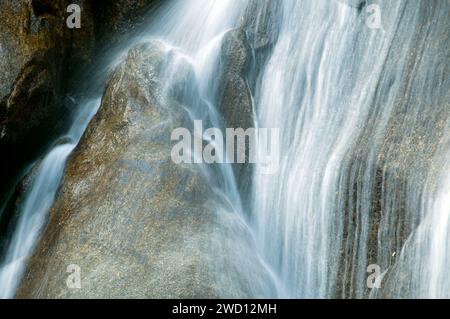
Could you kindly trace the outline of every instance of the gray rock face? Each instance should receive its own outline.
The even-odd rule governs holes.
[[[252,127],[255,127],[253,117],[252,93],[247,81],[247,73],[251,59],[250,47],[244,29],[236,29],[228,32],[225,36],[222,47],[221,52],[219,68],[220,80],[218,87],[218,111],[222,116],[226,127],[237,129],[241,128],[245,130]],[[248,164],[249,156],[248,151],[246,154],[246,164],[234,164],[233,167],[240,192],[243,196],[249,192],[250,186],[251,165]],[[246,142],[246,150],[250,150]]]
[[[445,163],[439,154],[444,148],[450,115],[449,90],[450,81],[441,75],[449,72],[448,64],[444,63],[447,58],[444,52],[449,52],[448,18],[448,11],[443,2],[430,7],[425,1],[419,4],[408,3],[404,12],[414,12],[416,4],[420,9],[420,21],[415,29],[406,23],[401,22],[394,38],[390,54],[384,63],[385,73],[377,88],[379,97],[372,100],[374,111],[369,114],[365,127],[345,161],[342,182],[345,193],[340,193],[343,199],[345,216],[343,220],[349,220],[344,231],[342,256],[340,273],[352,273],[352,276],[339,276],[338,298],[353,298],[359,296],[389,298],[419,298],[419,277],[423,275],[423,265],[412,258],[420,246],[414,239],[422,221],[421,211],[425,195],[417,196],[423,186],[431,183],[436,188]],[[364,259],[366,263],[358,270],[367,278],[366,265],[378,264],[385,273],[381,289],[370,290],[362,280],[355,279],[357,271],[348,262],[355,254],[361,241],[355,242],[356,222],[368,213],[367,228],[367,252],[357,259]],[[380,123],[380,113],[388,104],[383,100],[388,100],[393,88],[398,90],[386,125]],[[403,63],[407,66],[403,72],[399,72],[399,66]],[[362,202],[367,209],[366,213],[359,207]],[[359,292],[356,282],[364,286]],[[374,175],[368,180],[366,172]],[[429,25],[432,20],[432,30],[425,27]],[[434,34],[430,39],[426,34]],[[397,54],[407,51],[407,55]],[[423,93],[429,97],[423,99]],[[405,37],[408,33],[412,38]]]
[[[223,116],[225,123],[231,127],[238,128],[244,128],[253,127],[252,101],[250,89],[246,81],[246,72],[250,62],[251,55],[250,50],[244,30],[240,29],[236,29],[228,32],[225,36],[221,51],[220,64],[222,75],[218,91],[219,95],[218,108],[219,113]]]
[[[258,261],[248,258],[248,265],[234,265],[231,253],[250,253],[251,239],[235,214],[208,185],[204,176],[197,166],[175,165],[170,156],[172,144],[170,137],[172,130],[181,126],[186,127],[188,119],[186,112],[174,96],[165,94],[164,73],[170,61],[162,44],[156,42],[134,48],[113,74],[105,91],[100,109],[69,162],[66,175],[58,198],[50,213],[50,220],[18,293],[18,297],[48,298],[73,297],[187,298],[249,296],[258,294],[250,289],[249,281],[257,279],[270,286],[270,279]],[[71,263],[81,267],[82,289],[68,289],[66,285],[66,269]],[[190,82],[190,64],[180,65],[177,83]],[[252,275],[241,276],[242,271],[249,271]]]
[[[276,1],[268,0],[251,0],[243,17],[242,26],[248,35],[250,45],[255,51],[259,50],[266,49],[275,43],[278,36],[278,21],[281,9],[281,6]]]

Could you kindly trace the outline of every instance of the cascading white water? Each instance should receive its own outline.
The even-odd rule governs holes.
[[[420,287],[425,287],[424,291],[419,293],[418,296],[424,298],[450,298],[450,292],[448,288],[450,285],[450,280],[446,273],[446,270],[450,262],[450,254],[448,253],[450,249],[450,160],[450,153],[446,153],[447,162],[442,171],[443,175],[438,185],[438,193],[435,197],[433,193],[428,195],[433,199],[426,209],[426,214],[424,219],[418,229],[418,233],[417,238],[413,238],[418,244],[419,248],[417,251],[416,259],[420,259],[424,260],[422,267],[418,272],[417,280],[421,280]]]
[[[224,38],[229,31],[241,26],[243,17],[249,4],[253,0],[228,0],[212,1],[193,0],[189,1],[174,1],[168,4],[161,12],[161,16],[147,29],[139,36],[139,41],[150,41],[156,39],[164,43],[167,49],[167,55],[172,57],[173,62],[166,66],[164,81],[169,89],[176,80],[180,65],[176,63],[183,59],[190,64],[195,72],[195,83],[189,84],[197,89],[184,93],[185,107],[192,120],[201,120],[213,127],[224,129],[227,123],[223,123],[218,110],[217,99],[217,90],[220,79],[217,70],[222,61],[221,50]],[[207,165],[202,168],[206,176],[210,176],[209,180],[212,190],[223,202],[217,203],[215,209],[219,222],[234,230],[229,235],[230,241],[226,243],[221,242],[224,238],[211,238],[213,249],[224,250],[223,255],[234,260],[224,260],[230,272],[236,272],[242,279],[250,294],[256,297],[275,297],[284,295],[284,287],[260,253],[252,249],[255,245],[256,238],[253,229],[249,227],[246,213],[244,209],[232,166],[228,164],[218,164],[212,167]],[[222,274],[216,280],[225,287],[230,277],[237,274]],[[211,142],[203,136],[204,132],[195,131],[194,134],[201,136],[207,141]],[[225,292],[225,296],[240,297],[232,292]],[[184,19],[174,19],[180,16]]]
[[[430,45],[424,25],[433,30],[444,24],[449,5],[421,2],[395,1],[378,1],[382,11],[382,29],[372,29],[366,23],[365,1],[311,0],[283,0],[270,7],[266,1],[238,0],[179,0],[166,3],[149,24],[129,45],[156,39],[164,45],[170,61],[164,73],[168,91],[176,80],[181,61],[189,63],[195,73],[195,90],[183,97],[192,120],[203,120],[215,127],[222,127],[215,99],[217,75],[222,40],[227,31],[240,27],[245,15],[257,12],[247,10],[250,4],[261,10],[272,10],[276,5],[277,13],[263,36],[274,40],[273,47],[267,50],[267,63],[252,69],[248,77],[257,78],[254,99],[257,127],[281,128],[279,171],[272,175],[262,175],[260,165],[255,167],[252,183],[251,212],[244,212],[239,191],[231,165],[220,165],[214,171],[205,166],[205,174],[218,174],[211,181],[211,187],[229,206],[216,208],[223,221],[246,232],[256,250],[239,249],[240,238],[236,230],[236,243],[224,248],[234,250],[227,255],[251,284],[248,290],[256,297],[326,298],[331,297],[367,297],[367,265],[375,263],[388,273],[385,295],[397,297],[401,294],[391,287],[402,272],[413,273],[415,282],[410,285],[411,295],[423,297],[448,297],[450,282],[445,279],[445,267],[449,261],[449,178],[442,164],[449,145],[444,143],[437,155],[429,151],[440,169],[425,167],[420,173],[406,168],[408,161],[426,162],[425,157],[413,144],[417,141],[417,131],[426,126],[419,112],[432,113],[425,103],[404,102],[410,95],[419,100],[420,94],[441,104],[440,114],[444,124],[449,114],[446,100],[448,81],[443,79],[439,90],[433,81],[414,82],[414,76],[426,74],[430,78],[443,78],[441,71],[430,66],[441,63],[416,48]],[[13,297],[25,266],[26,259],[31,253],[57,190],[67,158],[78,142],[86,126],[99,104],[98,100],[82,105],[69,134],[71,143],[57,146],[44,158],[26,198],[3,266],[0,271],[0,298]],[[447,127],[431,116],[436,132],[420,138],[429,144]],[[261,277],[251,271],[250,259],[256,259],[267,276]],[[265,18],[257,16],[257,25]],[[396,190],[404,188],[407,196]],[[435,17],[436,25],[429,23]]]
[[[168,91],[179,70],[181,60],[187,61],[195,72],[198,89],[200,96],[185,96],[190,102],[185,106],[193,120],[199,119],[216,126],[220,125],[213,95],[210,91],[217,80],[214,73],[219,57],[223,35],[229,30],[238,25],[240,16],[247,5],[247,1],[220,0],[212,1],[192,0],[188,1],[173,1],[165,5],[157,19],[151,22],[149,27],[127,43],[128,48],[119,48],[120,53],[112,57],[111,65],[117,65],[123,58],[123,53],[136,44],[157,39],[165,46],[169,63],[166,67],[164,79]],[[0,272],[0,298],[13,298],[25,267],[27,258],[31,255],[60,183],[67,158],[76,146],[87,125],[94,114],[100,102],[96,101],[85,105],[81,105],[68,136],[71,140],[70,144],[58,145],[47,155],[40,166],[20,213],[20,217]],[[246,226],[240,214],[243,214],[238,191],[230,165],[220,165],[216,172],[219,176],[214,178],[215,182],[211,181],[213,189],[229,206],[223,213],[232,213],[237,223]],[[206,114],[204,105],[208,106]],[[204,132],[194,132],[200,135]]]
[[[419,190],[424,177],[404,164],[408,160],[423,164],[426,148],[411,144],[427,140],[430,146],[437,141],[430,129],[424,134],[418,109],[432,114],[433,108],[422,103],[421,94],[434,100],[444,123],[448,116],[448,102],[439,86],[431,87],[429,83],[440,80],[442,70],[433,68],[439,59],[436,51],[436,61],[429,61],[422,56],[433,56],[433,50],[428,54],[415,50],[419,46],[437,47],[424,36],[423,28],[434,20],[433,31],[445,24],[443,18],[448,12],[448,5],[434,3],[398,1],[378,1],[382,16],[382,29],[372,29],[366,24],[367,16],[357,5],[349,6],[343,1],[282,1],[283,13],[279,23],[279,38],[263,75],[261,93],[257,98],[259,126],[282,128],[280,174],[266,176],[256,173],[254,177],[253,224],[260,240],[259,248],[286,285],[289,296],[305,298],[346,297],[367,297],[367,266],[376,263],[384,271],[396,272],[391,260],[400,252],[404,227],[416,228],[420,208],[415,206],[422,196]],[[422,274],[442,290],[448,287],[440,278],[449,252],[449,247],[440,245],[407,260],[412,264],[420,265]],[[426,194],[432,202],[427,213],[436,226],[438,219],[448,220],[442,193],[435,203],[435,192]],[[445,222],[435,231],[426,231],[426,237],[434,243],[446,238],[448,230]],[[422,291],[421,297],[435,296],[436,287],[429,290],[423,282],[410,288]],[[405,205],[399,190],[403,178],[408,179],[409,187]],[[425,73],[428,66],[428,83],[412,82],[409,78]],[[388,288],[384,295],[399,296],[394,289]],[[396,141],[390,141],[392,131],[399,135]],[[378,244],[378,252],[373,253],[374,239]],[[407,95],[417,96],[416,100],[408,101]],[[408,115],[398,113],[403,106]],[[435,38],[442,36],[442,32],[434,32]],[[400,128],[397,122],[405,122]],[[412,85],[417,91],[410,92]]]
[[[32,252],[44,224],[46,220],[48,211],[51,207],[54,201],[57,190],[64,172],[64,168],[68,157],[78,143],[89,122],[97,110],[100,103],[99,99],[95,99],[82,104],[75,117],[72,125],[67,135],[61,140],[69,140],[69,142],[55,146],[42,161],[38,168],[29,191],[25,194],[25,198],[15,230],[9,245],[3,262],[0,268],[0,298],[12,298],[14,295],[26,266],[26,261]]]
[[[259,105],[259,126],[282,128],[281,152],[281,166],[279,174],[273,176],[255,175],[255,186],[254,213],[255,225],[261,237],[261,247],[285,281],[290,283],[289,295],[308,298],[329,296],[337,275],[329,271],[337,266],[341,242],[335,239],[342,237],[343,220],[339,219],[335,200],[339,190],[339,172],[345,156],[361,129],[369,111],[371,99],[374,93],[372,89],[378,81],[391,41],[390,30],[386,31],[387,37],[376,31],[358,35],[358,30],[364,30],[364,23],[355,8],[334,1],[284,1],[279,39],[264,74]],[[391,10],[395,12],[399,11],[398,2]]]

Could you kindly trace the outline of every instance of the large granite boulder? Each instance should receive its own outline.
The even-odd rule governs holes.
[[[255,127],[253,116],[253,108],[252,93],[248,83],[248,73],[251,62],[251,51],[246,34],[243,28],[231,30],[225,34],[221,48],[217,73],[219,77],[217,89],[217,103],[218,111],[221,116],[226,127],[236,129],[241,128],[245,130]],[[245,164],[241,164],[237,163],[233,165],[234,172],[240,193],[245,203],[247,195],[250,193],[252,168],[249,163],[250,155],[248,152],[249,148],[249,142],[247,139],[246,144]]]
[[[167,85],[164,73],[173,66],[168,50],[162,43],[154,42],[133,48],[123,63],[114,72],[106,88],[100,109],[68,163],[67,170],[58,198],[50,213],[49,222],[19,290],[18,297],[48,298],[75,297],[189,298],[214,297],[239,297],[262,296],[262,291],[271,291],[272,280],[252,250],[252,239],[239,214],[219,195],[219,191],[212,187],[200,166],[193,164],[176,165],[171,158],[171,132],[178,127],[188,127],[192,124],[186,108],[172,91],[174,87],[195,86],[191,67],[188,62],[177,62],[177,77]],[[69,289],[66,284],[67,266],[77,264],[81,269],[82,289]],[[237,265],[233,254],[245,254],[248,263]]]
[[[114,39],[131,30],[142,21],[146,11],[145,6],[159,2],[154,0],[100,1],[92,0],[17,0],[17,1],[0,1],[0,18],[2,25],[0,32],[0,114],[0,174],[2,178],[0,185],[0,203],[4,202],[10,194],[9,190],[20,176],[21,171],[27,163],[32,162],[48,147],[64,128],[68,117],[75,107],[69,96],[80,84],[80,78],[84,80],[95,54],[102,55],[104,46],[110,48]],[[66,11],[70,4],[78,4],[81,8],[81,28],[69,29],[65,23],[70,14]]]
[[[56,138],[62,134],[78,105],[73,98],[74,95],[82,95],[96,85],[102,85],[101,81],[87,84],[86,78],[109,61],[102,57],[113,51],[113,39],[122,35],[126,26],[128,32],[141,21],[146,11],[142,5],[159,2],[150,1],[42,0],[0,1],[0,18],[2,22],[0,33],[0,118],[0,203],[0,247],[9,241],[7,234],[12,231],[16,214],[20,209],[19,205],[23,187],[27,182],[22,179],[29,169],[31,163],[35,163],[55,142]],[[69,29],[65,23],[70,14],[66,11],[70,4],[78,4],[81,8],[81,28]]]

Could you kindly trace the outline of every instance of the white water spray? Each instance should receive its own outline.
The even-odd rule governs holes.
[[[206,120],[216,128],[221,125],[214,95],[221,44],[228,31],[241,25],[245,15],[257,12],[245,10],[251,5],[260,10],[276,7],[277,15],[273,22],[252,36],[274,40],[273,47],[266,48],[267,63],[256,67],[261,73],[247,75],[257,79],[253,96],[257,127],[281,128],[280,169],[276,175],[260,175],[261,167],[256,166],[252,181],[251,212],[244,212],[239,188],[229,165],[220,166],[211,187],[228,207],[217,207],[221,222],[236,226],[236,234],[245,232],[256,249],[239,249],[240,237],[236,237],[234,244],[223,248],[228,262],[238,266],[217,280],[220,284],[237,268],[250,282],[248,289],[254,297],[328,298],[333,297],[399,297],[406,296],[431,297],[446,297],[450,288],[445,269],[450,261],[448,195],[449,181],[444,157],[434,153],[447,154],[449,145],[441,142],[448,137],[449,99],[448,67],[441,52],[446,49],[449,6],[442,1],[379,1],[382,14],[382,29],[371,29],[366,24],[364,1],[300,0],[284,0],[271,7],[265,1],[209,0],[180,0],[167,3],[146,29],[133,39],[133,43],[157,39],[163,44],[172,62],[167,67],[165,79],[168,88],[179,70],[180,61],[187,62],[193,67],[198,95],[185,96],[186,108],[193,120]],[[70,135],[73,143],[55,147],[42,163],[26,200],[4,265],[0,272],[0,297],[12,297],[37,239],[59,184],[67,157],[76,145],[92,113],[87,112]],[[381,290],[370,292],[366,284],[368,264],[378,264],[386,275]],[[256,260],[268,276],[261,277],[249,271],[251,260]],[[265,13],[253,19],[259,23],[265,19]],[[404,282],[405,274],[409,274],[412,282]]]

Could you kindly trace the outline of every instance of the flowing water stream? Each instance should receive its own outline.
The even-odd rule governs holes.
[[[241,194],[230,165],[220,166],[213,186],[229,203],[254,242],[254,253],[269,274],[270,285],[255,283],[252,292],[259,297],[321,298],[338,297],[450,297],[450,283],[445,270],[450,261],[450,120],[448,61],[450,4],[445,1],[373,1],[381,8],[382,28],[371,28],[367,23],[366,1],[311,0],[254,1],[248,0],[172,0],[150,17],[148,26],[126,46],[156,38],[163,43],[173,61],[165,72],[168,84],[176,73],[179,59],[187,61],[194,68],[198,89],[198,96],[188,96],[192,118],[205,120],[213,126],[221,127],[215,97],[217,65],[220,61],[221,43],[227,31],[241,26],[247,15],[253,15],[256,27],[252,35],[247,31],[250,46],[254,49],[254,66],[247,76],[253,84],[253,98],[256,126],[281,129],[279,170],[271,175],[261,174],[262,166],[254,167],[251,194]],[[68,134],[70,143],[56,145],[40,164],[20,212],[0,273],[0,298],[12,298],[20,281],[27,258],[32,252],[55,196],[67,158],[77,144],[100,102],[95,99],[81,105]],[[368,265],[376,265],[384,275],[382,289],[370,290],[367,284]],[[263,37],[271,41],[262,58],[257,58],[256,43]],[[208,105],[207,114],[195,106]],[[249,198],[249,207],[242,204],[242,198]],[[246,258],[244,252],[234,258]]]

